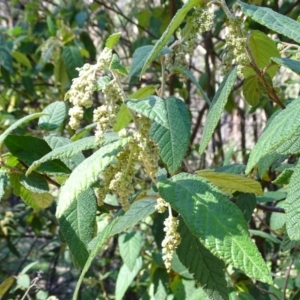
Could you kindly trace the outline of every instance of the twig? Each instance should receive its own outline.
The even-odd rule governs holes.
[[[259,204],[257,204],[256,207],[257,208],[261,210],[270,212],[285,213],[285,212],[284,208],[270,206],[266,206]]]
[[[297,246],[293,251],[292,258],[286,271],[286,273],[283,289],[283,300],[286,300],[286,291],[288,283],[288,281],[292,267],[296,256],[296,253],[298,250]]]

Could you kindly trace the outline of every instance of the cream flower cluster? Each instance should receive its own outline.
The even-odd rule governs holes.
[[[164,213],[166,209],[167,209],[169,205],[163,198],[159,197],[158,199],[157,197],[157,204],[155,205],[155,209],[160,213]]]
[[[110,61],[112,57],[112,50],[105,47],[98,59],[97,63],[93,65],[89,64],[86,64],[82,67],[77,69],[79,73],[78,77],[73,79],[72,84],[70,90],[66,93],[65,100],[69,100],[74,106],[73,108],[69,110],[70,120],[69,124],[72,129],[76,130],[79,126],[80,121],[83,116],[83,107],[88,108],[92,106],[92,95],[95,88],[96,82],[96,77],[97,71],[104,69],[109,67]]]
[[[164,221],[164,225],[165,237],[163,241],[162,242],[162,249],[163,257],[162,257],[166,268],[169,273],[171,269],[172,258],[177,248],[181,241],[181,239],[180,235],[177,231],[177,227],[178,229],[179,222],[176,217],[174,217],[170,214],[168,218]]]

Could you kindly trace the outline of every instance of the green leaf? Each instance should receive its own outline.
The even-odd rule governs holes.
[[[288,187],[288,193],[287,197],[285,201],[286,223],[287,234],[291,240],[300,240],[300,203],[300,180],[299,182],[300,176],[300,160],[299,160],[294,170],[294,172],[290,179],[290,183]]]
[[[120,254],[124,263],[128,268],[131,271],[133,271],[136,261],[140,255],[140,252],[142,248],[143,244],[143,239],[142,235],[138,232],[131,232],[129,233],[125,233],[120,235],[118,239],[118,243],[120,252]]]
[[[114,126],[114,131],[117,132],[124,128],[128,126],[128,124],[132,121],[132,117],[127,107],[123,102],[118,112],[116,122]]]
[[[259,102],[260,98],[262,95],[262,93],[260,87],[260,82],[257,76],[253,75],[248,77],[244,80],[242,88],[245,99],[251,106],[256,106]]]
[[[124,138],[107,145],[98,150],[85,160],[79,165],[74,169],[70,176],[62,187],[60,191],[56,214],[57,218],[60,218],[64,212],[79,195],[82,192],[88,188],[94,183],[98,180],[98,177],[105,168],[113,162],[116,158],[116,156],[120,151],[128,142],[130,138]]]
[[[116,284],[115,300],[120,300],[124,299],[123,296],[125,295],[126,291],[130,285],[141,269],[142,267],[142,259],[140,256],[136,261],[134,267],[132,271],[128,268],[126,264],[125,264],[120,268],[117,279]]]
[[[15,282],[16,280],[15,276],[11,276],[9,277],[4,280],[3,281],[0,285],[0,297],[2,298],[10,289]]]
[[[285,229],[286,218],[286,214],[282,213],[274,212],[271,213],[270,222],[270,228],[275,231],[277,231],[280,233],[281,233],[286,230]],[[284,208],[285,206],[285,201],[281,201],[277,203],[276,203],[275,207],[280,208]]]
[[[271,284],[272,282],[268,269],[258,250],[249,237],[248,228],[241,211],[218,190],[205,180],[195,175],[186,174],[182,173],[172,177],[172,181],[166,179],[158,183],[158,187],[161,197],[171,204],[172,208],[180,214],[193,235],[199,238],[201,243],[216,256],[231,264],[235,267],[241,269],[245,274],[254,279]]]
[[[292,101],[285,109],[281,111],[273,118],[268,123],[266,128],[263,132],[250,154],[249,160],[245,172],[249,173],[253,167],[257,164],[262,157],[266,155],[274,152],[283,154],[282,151],[278,152],[280,147],[288,148],[291,139],[291,145],[294,141],[292,139],[294,135],[298,133],[300,129],[300,118],[298,118],[298,114],[300,109],[300,98]]]
[[[45,141],[41,139],[34,137],[30,136],[26,136],[8,135],[5,140],[5,144],[9,151],[15,156],[21,160],[28,165],[31,165],[34,161],[39,159],[51,151],[51,149]],[[39,171],[48,173],[61,174],[69,174],[71,170],[60,161],[58,160],[54,160],[51,162],[46,162],[38,168]]]
[[[296,241],[291,241],[288,235],[285,233],[283,237],[282,243],[281,244],[281,248],[280,246],[282,252],[288,251],[296,247],[299,247],[300,245],[300,240]]]
[[[247,193],[252,193],[260,195],[263,195],[263,191],[260,183],[254,180],[241,175],[221,173],[210,171],[212,170],[200,170],[195,173],[200,176],[205,178],[221,189],[232,193],[236,191]]]
[[[93,189],[89,188],[91,189],[86,190],[79,195],[64,212],[59,219],[60,231],[69,248],[73,258],[75,264],[81,268],[83,268],[88,258],[89,254],[87,248],[88,244],[93,238],[95,227],[95,221],[97,209],[96,201],[97,202]]]
[[[121,32],[116,32],[118,33],[115,33],[109,36],[107,40],[106,39],[105,47],[110,48],[108,49],[113,49],[113,48],[118,42],[121,36]]]
[[[188,0],[182,7],[182,8],[178,10],[165,31],[160,38],[156,43],[154,47],[148,56],[147,56],[145,61],[141,72],[140,77],[144,74],[149,64],[156,58],[159,53],[167,43],[170,38],[175,31],[185,19],[186,16],[189,11],[195,6],[196,6],[200,5],[202,1],[196,0]]]
[[[279,244],[281,243],[281,241],[272,235],[266,232],[258,230],[253,230],[249,229],[249,233],[252,235],[261,237],[267,240],[272,243]]]
[[[215,172],[227,173],[232,174],[239,174],[243,173],[246,167],[245,165],[241,164],[240,164],[234,163],[236,164],[227,165],[220,167],[216,169],[215,168]]]
[[[31,173],[29,176],[21,175],[20,179],[20,183],[27,189],[32,192],[37,193],[44,193],[49,191],[49,187],[47,182],[46,180],[41,174],[34,172],[35,173]]]
[[[67,113],[66,105],[64,102],[60,101],[55,101],[57,102],[52,103],[46,107],[42,112],[46,114],[44,116],[40,117],[38,124],[39,127],[44,130],[51,131],[52,131],[59,127],[63,122],[66,117]]]
[[[265,191],[264,196],[257,196],[257,202],[260,203],[272,202],[281,200],[286,199],[287,195],[286,191],[282,190],[277,190],[279,191],[271,192],[266,192]]]
[[[284,169],[283,172],[278,175],[276,179],[272,181],[273,184],[280,185],[289,184],[290,180],[291,177],[294,171],[294,168],[286,168],[288,169]]]
[[[63,49],[62,55],[64,63],[65,66],[69,77],[71,79],[78,77],[78,71],[75,69],[83,66],[83,62],[84,63],[79,50],[77,47],[73,46],[65,46]]]
[[[261,69],[267,67],[270,63],[270,57],[280,57],[280,54],[274,41],[264,33],[260,31],[254,30],[250,35],[247,40],[248,45],[251,51],[252,56],[257,66]],[[272,79],[276,73],[278,69],[277,65],[273,64],[267,68],[266,72]],[[246,79],[251,76],[257,76],[253,68],[245,67],[243,73]]]
[[[269,8],[256,6],[247,4],[240,1],[238,3],[242,10],[244,14],[248,16],[255,21],[278,33],[283,35],[299,43],[300,43],[300,24],[296,21],[292,19],[274,11]]]
[[[278,64],[287,68],[291,70],[299,75],[300,75],[300,63],[299,61],[287,58],[285,58],[271,57],[271,61],[273,61]]]
[[[247,223],[248,222],[249,222],[251,218],[253,212],[255,208],[257,203],[255,195],[250,193],[241,193],[240,195],[239,193],[237,200],[236,199],[236,204],[242,212]]]
[[[33,68],[32,67],[30,60],[22,53],[18,51],[13,51],[11,54],[12,57],[19,63],[29,68]]]
[[[123,75],[128,75],[128,73],[126,69],[121,63],[119,57],[115,54],[113,54],[112,57],[110,64],[110,67],[108,67],[112,70],[116,70],[119,73]]]
[[[211,298],[216,300],[221,299],[229,299],[228,296],[227,283],[225,279],[225,265],[223,261],[216,257],[199,242],[199,239],[192,234],[187,226],[180,217],[178,231],[182,239],[176,251],[179,258],[183,265],[187,267],[190,273],[194,274],[194,279],[202,286],[205,291]]]
[[[8,179],[7,172],[4,170],[0,170],[0,202],[1,200],[4,195],[6,189],[8,185]]]
[[[156,268],[153,273],[151,283],[149,289],[150,300],[151,299],[167,299],[169,287],[169,277],[165,269],[160,268]]]
[[[164,109],[166,112],[167,117],[165,121],[167,122],[167,127],[161,125],[155,122],[152,125],[150,131],[150,135],[158,144],[160,151],[160,156],[168,168],[171,173],[175,173],[181,164],[183,159],[185,155],[189,144],[190,138],[190,132],[191,128],[190,117],[189,112],[184,102],[181,100],[172,96],[163,101],[165,106]]]
[[[0,149],[6,137],[14,130],[24,123],[28,122],[36,118],[37,118],[41,117],[45,115],[45,113],[35,113],[28,116],[26,116],[20,119],[14,123],[3,132],[0,136]]]
[[[97,123],[95,122],[94,122],[79,130],[70,138],[71,142],[72,140],[73,142],[78,140],[82,138],[88,134],[91,130],[92,129],[96,127]]]
[[[52,195],[48,193],[36,193],[29,190],[22,186],[20,188],[20,196],[26,204],[30,205],[33,209],[37,210],[42,209],[49,207],[52,203],[54,199]]]
[[[14,73],[12,59],[12,57],[9,50],[4,46],[0,46],[0,67],[1,67],[5,68],[8,72],[13,73]]]
[[[43,156],[39,159],[32,162],[26,173],[26,175],[28,175],[33,171],[38,168],[41,164],[47,162],[51,160],[59,159],[62,160],[66,158],[70,158],[84,150],[96,148],[95,147],[100,144],[96,141],[94,136],[90,136],[92,137],[87,137],[72,143],[68,143],[55,149]]]
[[[145,63],[147,58],[151,52],[154,48],[154,46],[148,45],[147,46],[143,46],[136,49],[134,53],[133,52],[132,63],[129,72],[129,77],[131,77],[140,73]],[[153,60],[165,54],[170,53],[173,51],[167,47],[163,47],[157,54],[154,58]]]
[[[112,229],[111,234],[112,236],[121,232],[122,232],[136,224],[148,216],[155,212],[155,206],[158,202],[154,199],[145,197],[147,198],[145,198],[133,203],[130,207],[128,211],[126,211],[124,215],[123,215]]]
[[[216,94],[215,95],[210,107],[206,121],[204,126],[202,138],[200,143],[199,152],[201,154],[204,152],[210,140],[217,125],[219,121],[225,106],[234,84],[237,77],[237,72],[236,67],[224,78]]]
[[[129,95],[129,99],[142,99],[152,95],[155,93],[157,87],[153,85],[148,85],[139,89],[135,92]]]
[[[193,74],[190,70],[181,66],[176,66],[171,70],[174,71],[178,71],[182,73],[188,77],[195,85],[199,91],[201,95],[209,106],[212,103],[202,88],[200,84],[196,79]]]

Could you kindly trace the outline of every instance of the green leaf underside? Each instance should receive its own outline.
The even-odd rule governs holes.
[[[166,107],[165,100],[159,97],[155,96],[150,96],[142,100],[130,100],[126,101],[126,105],[131,109],[145,116],[168,129],[169,129],[167,110]]]
[[[119,236],[118,243],[119,244],[120,254],[124,263],[130,271],[132,271],[136,263],[136,261],[140,255],[140,253],[142,246],[143,239],[142,235],[138,232],[128,232],[130,233],[125,233]]]
[[[274,41],[264,33],[260,31],[254,30],[251,34],[248,39],[248,45],[251,51],[252,56],[254,59],[257,65],[260,69],[267,67],[270,63],[270,59],[273,55],[273,57],[280,57],[280,54]],[[276,73],[279,67],[275,64],[267,68],[266,72],[272,79]],[[246,79],[251,76],[257,76],[253,68],[245,67],[243,73]]]
[[[216,257],[200,243],[198,238],[193,235],[182,219],[179,219],[179,226],[178,231],[182,239],[176,251],[179,259],[183,265],[187,267],[190,273],[194,274],[194,279],[198,281],[205,291],[211,298],[216,300],[221,299],[229,299],[228,296],[227,283],[225,279],[225,265],[223,261]]]
[[[112,143],[105,146],[98,150],[85,160],[79,165],[74,169],[70,176],[62,187],[60,191],[56,214],[57,218],[61,217],[64,212],[70,205],[78,196],[82,192],[91,186],[95,182],[98,180],[98,177],[105,168],[114,161],[116,156],[122,148],[124,146],[128,143],[129,139],[128,137]]]
[[[230,94],[237,77],[237,71],[235,67],[223,80],[216,94],[215,95],[210,107],[206,121],[204,126],[202,138],[200,143],[199,152],[201,154],[204,152],[222,115],[225,106],[228,98]]]
[[[34,172],[28,176],[22,175],[20,178],[20,183],[27,189],[35,193],[44,193],[49,191],[49,187],[47,182],[46,180],[41,174]]]
[[[165,120],[167,123],[167,128],[153,121],[150,132],[151,137],[158,143],[160,151],[160,156],[168,168],[171,173],[175,173],[181,164],[183,159],[185,155],[189,144],[190,138],[190,130],[191,126],[189,112],[184,102],[177,98],[173,97],[169,97],[164,101],[165,105],[165,109],[167,114],[167,119]]]
[[[0,136],[0,147],[1,147],[4,141],[9,134],[14,130],[24,123],[28,122],[34,119],[41,117],[45,115],[45,113],[35,113],[28,116],[22,118],[14,123],[3,132]]]
[[[269,8],[256,6],[247,4],[240,1],[238,3],[242,10],[244,14],[248,16],[255,21],[278,33],[283,35],[299,43],[300,43],[300,24],[296,21],[290,18],[278,13],[274,11]]]
[[[116,32],[118,33],[115,33],[109,36],[107,40],[106,39],[105,47],[110,48],[108,49],[113,49],[113,48],[118,42],[121,36],[121,32]]]
[[[254,76],[250,76],[247,78],[245,80],[242,87],[243,93],[244,96],[246,101],[252,106],[256,106],[259,102],[262,93],[260,89],[259,80],[254,74]]]
[[[38,126],[42,129],[50,131],[54,130],[60,126],[63,122],[66,116],[66,105],[64,102],[60,101],[55,101],[57,102],[52,103],[46,107],[42,112],[48,115],[43,116],[39,119]]]
[[[26,175],[28,175],[34,170],[39,167],[42,163],[56,159],[59,159],[70,158],[84,150],[95,148],[100,143],[97,143],[95,138],[96,137],[92,136],[91,137],[87,137],[72,143],[69,143],[63,146],[56,148],[42,157],[38,160],[34,161],[27,170]]]
[[[179,212],[192,233],[199,238],[201,243],[215,255],[233,266],[242,270],[248,276],[263,282],[272,283],[269,271],[259,252],[251,240],[249,236],[247,225],[240,210],[231,202],[216,188],[204,179],[200,178],[196,175],[182,173],[172,177],[172,181],[166,179],[158,183],[158,187],[161,197],[170,203],[173,209]]]
[[[87,248],[88,244],[93,238],[94,229],[96,212],[97,212],[96,199],[93,191],[91,188],[79,194],[79,195],[71,204],[68,208],[59,219],[60,231],[69,248],[73,258],[75,264],[81,268],[83,268],[88,258],[89,254]]]
[[[182,8],[178,10],[165,31],[160,38],[156,43],[152,50],[146,59],[143,66],[140,77],[144,74],[147,68],[152,61],[156,58],[158,54],[163,48],[167,43],[171,36],[184,20],[187,13],[195,6],[196,6],[200,5],[202,1],[196,0],[189,0],[184,4]]]
[[[20,196],[26,204],[30,206],[34,209],[36,210],[43,209],[49,207],[52,203],[54,199],[52,195],[49,193],[36,193],[29,190],[22,186],[20,188]]]
[[[51,149],[45,141],[36,137],[28,136],[8,135],[4,141],[6,146],[12,154],[21,160],[28,165],[31,165],[34,161],[39,159],[51,151]],[[46,162],[38,168],[39,171],[48,173],[61,174],[69,174],[70,170],[65,164],[58,160],[54,160],[50,162]]]
[[[295,60],[287,58],[285,58],[271,57],[271,60],[278,64],[287,68],[291,70],[299,75],[300,75],[300,61]]]
[[[249,173],[251,170],[259,161],[263,156],[276,152],[278,153],[281,146],[285,149],[288,149],[290,145],[294,144],[293,136],[299,132],[300,126],[299,110],[300,108],[300,98],[292,101],[285,109],[281,111],[273,118],[268,123],[266,127],[258,141],[254,147],[250,154],[249,160],[245,172]]]
[[[286,227],[288,236],[292,240],[300,240],[300,179],[300,162],[299,160],[290,179],[290,182],[288,188],[288,193],[287,197],[285,201],[286,221]]]
[[[135,75],[138,76],[142,69],[145,63],[147,58],[153,49],[155,47],[151,45],[146,45],[148,46],[143,46],[136,49],[133,55],[132,59],[132,63],[129,72],[129,77],[131,77]],[[170,48],[164,47],[157,53],[153,60],[165,54],[171,53],[172,51]]]
[[[190,70],[181,66],[176,66],[171,70],[174,71],[179,71],[186,75],[195,85],[199,91],[201,95],[209,106],[211,103],[210,99],[208,97],[197,80],[196,79],[193,74]]]
[[[263,191],[260,183],[254,180],[241,175],[233,174],[229,174],[216,172],[209,170],[202,170],[200,171],[196,171],[197,175],[205,178],[210,181],[216,186],[226,191],[232,192],[237,191],[247,193],[252,193],[260,195],[263,195]]]
[[[116,224],[112,229],[111,233],[112,237],[114,235],[122,232],[136,224],[143,219],[148,216],[155,212],[155,206],[158,202],[154,199],[152,198],[146,198],[138,201],[132,204],[129,209],[123,216],[119,218],[119,220]]]
[[[135,265],[133,269],[134,270],[129,270],[126,264],[125,264],[120,268],[117,279],[116,284],[116,293],[115,291],[116,300],[122,300],[124,296],[126,291],[130,285],[141,269],[143,264],[142,259],[142,257],[140,257],[135,261]]]

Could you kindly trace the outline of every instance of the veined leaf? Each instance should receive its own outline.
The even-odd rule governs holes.
[[[83,66],[83,60],[81,56],[80,52],[78,48],[74,46],[65,46],[63,49],[62,57],[63,57],[64,64],[66,68],[69,78],[72,79],[78,76],[78,71],[75,69]]]
[[[247,193],[251,193],[261,195],[263,195],[263,191],[260,183],[254,180],[241,175],[233,174],[229,174],[216,172],[209,170],[199,170],[201,171],[196,171],[197,175],[205,178],[221,189],[225,191],[232,192],[230,193],[237,191]]]
[[[300,180],[299,182],[300,174],[300,162],[299,160],[290,179],[290,182],[288,188],[288,193],[287,197],[285,201],[286,221],[286,227],[288,236],[292,240],[300,240]]]
[[[255,195],[250,193],[243,193],[243,192],[239,194],[236,201],[236,204],[242,212],[246,221],[249,222],[251,218],[253,212],[257,204],[257,199]]]
[[[10,51],[7,47],[3,46],[0,46],[0,66],[6,69],[8,72],[13,73],[14,73],[13,66],[12,57]]]
[[[259,161],[263,156],[276,152],[278,153],[278,149],[283,145],[288,149],[289,148],[288,144],[291,142],[293,145],[293,136],[299,132],[300,128],[300,119],[298,115],[300,107],[300,98],[292,101],[285,109],[281,111],[273,118],[268,123],[266,128],[263,132],[250,154],[249,160],[245,172],[249,173],[251,170]]]
[[[193,74],[190,70],[181,66],[176,66],[171,70],[174,71],[179,71],[185,75],[193,82],[208,105],[212,104],[210,100],[202,88],[200,84],[196,79]]]
[[[156,86],[152,85],[148,85],[139,89],[135,92],[129,95],[129,99],[141,99],[145,98],[154,94],[156,90]]]
[[[179,9],[171,21],[169,25],[165,31],[157,42],[144,63],[141,73],[140,77],[144,74],[149,64],[156,58],[158,54],[163,48],[167,43],[170,38],[177,28],[178,28],[185,18],[188,12],[195,6],[201,5],[200,4],[204,1],[198,0],[188,0],[183,6],[181,9]]]
[[[287,68],[291,70],[299,75],[300,75],[300,63],[299,61],[287,58],[271,57],[271,61],[273,61],[278,64]]]
[[[191,126],[189,112],[184,102],[181,100],[172,96],[164,101],[165,105],[165,109],[167,116],[166,123],[167,121],[167,127],[161,125],[155,122],[151,126],[150,134],[152,137],[158,144],[160,151],[160,156],[168,168],[171,173],[175,173],[178,168],[181,164],[184,157],[186,153],[190,138],[190,132]]]
[[[105,47],[106,47],[110,49],[114,49],[113,48],[118,42],[121,36],[121,32],[116,32],[118,33],[114,33],[108,37],[107,41],[106,39]]]
[[[82,192],[89,188],[93,183],[97,181],[98,177],[105,168],[114,161],[116,160],[116,156],[120,151],[128,142],[130,138],[124,138],[103,147],[94,153],[74,169],[70,176],[62,187],[60,191],[56,214],[57,218],[60,218],[64,212],[79,195]]]
[[[49,191],[49,187],[47,182],[46,179],[40,174],[35,172],[31,174],[30,175],[30,176],[21,175],[20,180],[20,182],[24,187],[32,192],[37,193],[45,193]]]
[[[219,121],[225,106],[234,84],[237,77],[237,71],[235,67],[223,80],[216,94],[215,95],[210,107],[203,131],[203,135],[200,143],[199,152],[201,154],[204,152],[210,140],[217,125]]]
[[[143,46],[136,49],[134,53],[133,52],[132,63],[129,72],[129,77],[131,77],[135,75],[138,75],[142,69],[145,63],[147,58],[155,46],[149,45],[145,46]],[[157,54],[153,59],[157,58],[165,54],[170,53],[173,51],[169,48],[165,47],[163,47]]]
[[[291,241],[288,235],[287,234],[286,232],[283,237],[283,239],[281,245],[281,251],[288,251],[294,248],[294,247],[298,247],[300,246],[300,242],[299,240],[297,241]]]
[[[110,64],[110,67],[108,67],[112,70],[116,70],[119,73],[123,75],[127,75],[128,73],[126,69],[121,63],[119,57],[115,54],[113,54],[112,57]]]
[[[252,278],[272,284],[272,280],[267,267],[258,250],[249,237],[248,228],[241,211],[231,202],[216,188],[211,185],[206,180],[194,175],[182,173],[172,177],[172,180],[165,179],[158,183],[158,189],[161,197],[171,204],[172,208],[179,212],[192,234],[199,238],[201,243],[216,256],[231,264],[235,267],[240,269],[247,275]]]
[[[30,121],[36,118],[37,118],[41,117],[45,115],[45,113],[35,113],[28,116],[24,117],[20,119],[14,123],[8,128],[0,135],[0,149],[6,137],[14,130],[22,124]]]
[[[262,97],[262,92],[260,88],[259,80],[256,75],[247,77],[243,83],[243,84],[242,88],[245,99],[251,106],[256,106],[259,102],[261,95]]]
[[[4,170],[0,170],[0,202],[5,192],[5,190],[8,185],[8,179],[7,172]]]
[[[33,68],[32,67],[30,60],[28,59],[26,55],[25,55],[21,52],[17,51],[13,51],[11,54],[11,55],[16,61],[25,66],[29,68]]]
[[[283,35],[299,43],[300,43],[300,24],[296,21],[290,18],[276,12],[269,8],[256,6],[247,4],[240,1],[238,3],[242,10],[244,14],[248,16],[255,21],[278,33]]]
[[[97,123],[95,122],[93,123],[92,123],[88,125],[80,130],[79,130],[70,138],[71,142],[72,140],[73,142],[78,140],[82,138],[95,127],[96,127]]]
[[[142,235],[138,232],[128,232],[130,233],[126,233],[119,235],[118,242],[119,247],[120,251],[120,254],[124,263],[128,268],[131,272],[132,271],[136,263],[136,261],[140,255],[140,252],[142,248],[143,244],[143,239]]]
[[[81,193],[71,204],[68,208],[62,215],[59,219],[60,231],[69,248],[73,258],[75,264],[81,268],[83,268],[88,258],[89,254],[87,248],[88,244],[93,238],[94,231],[95,227],[95,219],[97,210],[96,199],[93,190],[91,188]]]
[[[29,204],[33,209],[37,210],[42,209],[49,207],[52,203],[54,199],[52,195],[49,193],[36,193],[29,190],[22,186],[20,188],[20,196],[28,206]]]
[[[182,239],[176,251],[179,259],[183,265],[187,267],[190,273],[194,274],[194,279],[197,280],[206,292],[211,298],[216,300],[221,299],[229,299],[228,296],[227,283],[225,279],[225,265],[223,261],[216,257],[200,243],[199,239],[191,233],[189,229],[180,217],[178,231]]]
[[[63,122],[66,117],[67,112],[66,110],[66,106],[65,102],[59,101],[55,101],[57,102],[52,103],[46,107],[42,112],[46,114],[44,116],[40,117],[38,124],[39,127],[44,130],[50,131],[54,130],[60,126]]]

